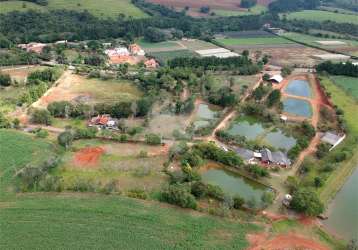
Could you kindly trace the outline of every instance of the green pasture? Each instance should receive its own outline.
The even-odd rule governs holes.
[[[159,52],[153,52],[148,55],[155,57],[161,64],[165,64],[168,61],[175,58],[182,57],[192,57],[196,56],[196,54],[189,50],[175,50],[177,51]]]
[[[357,46],[358,46],[358,41],[341,39],[329,38],[331,39],[326,38],[313,36],[299,33],[291,32],[286,32],[288,33],[284,33],[283,37],[286,37],[292,39],[296,41],[301,42],[318,47],[328,48],[337,47]],[[317,43],[317,41],[333,41],[331,40],[337,41],[341,41],[347,43],[344,45],[336,45],[332,46],[330,45],[328,46]]]
[[[353,97],[357,100],[358,100],[358,79],[353,77],[343,76],[330,76],[330,77],[336,85],[342,88],[347,93]]]
[[[303,11],[289,13],[287,16],[288,19],[299,19],[313,21],[317,21],[321,22],[326,21],[333,21],[339,23],[349,23],[358,24],[358,20],[357,15],[348,14],[336,13],[327,11],[315,10],[305,10]]]
[[[250,45],[271,45],[286,44],[290,44],[294,43],[286,39],[279,37],[273,36],[275,37],[268,37],[248,38],[222,38],[216,39],[216,41],[225,46],[231,46]]]
[[[218,16],[239,16],[254,15],[258,15],[262,12],[267,10],[267,7],[266,7],[262,5],[255,5],[255,6],[251,8],[246,11],[235,11],[219,9],[213,9],[212,12],[213,12]]]
[[[0,3],[0,13],[4,13],[17,10],[24,11],[32,9],[43,11],[64,9],[68,10],[81,11],[87,10],[92,14],[98,17],[105,18],[109,17],[114,18],[122,14],[126,16],[131,16],[135,18],[143,18],[148,16],[138,8],[132,4],[130,0],[104,0],[100,1],[94,0],[74,0],[70,1],[66,0],[48,0],[48,6],[42,6],[25,1],[9,1]],[[26,8],[23,8],[25,3]]]

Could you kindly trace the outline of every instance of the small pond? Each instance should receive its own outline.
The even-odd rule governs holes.
[[[286,112],[293,115],[301,116],[309,118],[312,116],[312,109],[311,104],[307,101],[294,98],[286,98],[283,102],[284,108],[284,112]]]
[[[218,112],[220,111],[220,108],[219,108],[215,106],[203,103],[200,103],[198,107],[194,123],[195,129],[203,128],[209,126],[211,122],[217,119]]]
[[[264,186],[245,177],[228,170],[220,166],[214,164],[206,167],[205,168],[202,173],[202,180],[207,183],[221,187],[223,191],[227,194],[231,196],[239,195],[246,200],[255,199],[257,205],[261,206],[261,197],[265,190],[268,188]]]
[[[235,120],[231,125],[229,129],[228,128],[228,133],[232,135],[236,135],[245,136],[247,140],[254,140],[261,134],[265,131],[264,127],[261,124],[254,121],[251,121],[244,118],[244,119]]]
[[[352,175],[347,181],[343,187],[338,193],[334,199],[329,206],[328,211],[328,219],[322,222],[329,230],[348,240],[354,239],[358,240],[358,196],[357,192],[358,174],[358,166],[355,171]]]
[[[286,152],[296,145],[296,139],[290,136],[285,135],[281,130],[279,130],[270,132],[265,136],[264,141],[266,142],[277,149],[285,149]]]
[[[308,81],[304,80],[292,80],[294,81],[290,81],[286,88],[284,89],[285,93],[292,95],[300,96],[305,97],[311,97],[311,89]]]

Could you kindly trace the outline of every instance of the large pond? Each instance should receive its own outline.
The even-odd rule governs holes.
[[[217,165],[214,164],[206,167],[205,168],[202,173],[202,180],[207,183],[221,187],[223,191],[227,194],[231,196],[239,195],[246,200],[255,199],[257,205],[260,206],[261,204],[261,197],[265,190],[268,188],[264,186],[245,177],[235,173]]]
[[[240,119],[233,122],[228,130],[228,133],[232,135],[236,135],[245,136],[247,140],[254,140],[261,134],[265,131],[264,127],[259,123],[246,119]]]
[[[218,111],[220,111],[220,109],[211,105],[206,104],[204,103],[200,103],[198,107],[195,120],[194,123],[194,125],[196,129],[210,125],[210,122],[216,119]]]
[[[265,137],[264,140],[266,142],[277,149],[284,149],[286,152],[296,145],[296,139],[290,136],[285,135],[281,130],[278,130],[276,131],[269,132]]]
[[[304,80],[292,80],[294,81],[290,81],[284,91],[288,94],[305,97],[311,97],[311,89],[308,81]]]
[[[348,180],[343,187],[338,193],[330,205],[328,211],[328,219],[322,223],[331,231],[334,232],[340,236],[344,237],[346,240],[350,240],[354,238],[358,240],[358,183],[358,169],[357,167],[352,176]]]
[[[286,98],[283,102],[284,108],[284,112],[286,112],[293,115],[306,117],[308,118],[312,116],[312,109],[311,105],[308,101],[294,98]]]

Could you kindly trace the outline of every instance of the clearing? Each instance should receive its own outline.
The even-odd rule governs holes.
[[[75,0],[71,1],[63,0],[48,0],[48,6],[43,6],[39,5],[26,1],[6,1],[1,3],[0,13],[6,13],[12,11],[23,11],[32,10],[45,11],[65,9],[65,10],[82,11],[87,11],[96,16],[102,18],[109,18],[107,17],[115,18],[119,15],[124,15],[128,17],[130,16],[134,18],[144,18],[149,16],[132,4],[130,0],[104,0],[100,1],[92,0]]]
[[[34,107],[42,107],[46,108],[49,103],[56,101],[84,101],[88,104],[103,103],[135,100],[142,96],[141,92],[133,83],[126,81],[111,80],[89,79],[79,75],[73,74],[69,71],[66,71],[57,82],[56,86],[51,88],[48,92],[32,105]]]

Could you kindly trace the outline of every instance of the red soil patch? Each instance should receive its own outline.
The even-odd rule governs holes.
[[[89,147],[82,149],[75,153],[73,163],[77,166],[87,168],[93,168],[97,167],[97,164],[101,155],[104,153],[104,149],[100,147]]]
[[[279,235],[271,239],[263,239],[264,235],[260,235],[256,237],[252,236],[253,235],[248,236],[248,240],[252,243],[250,250],[263,250],[261,249],[270,250],[288,250],[298,249],[321,250],[329,250],[329,248],[321,244],[310,239],[305,238],[302,236],[292,233],[287,234]]]
[[[316,224],[316,220],[317,221],[315,217],[310,217],[303,215],[297,220],[300,222],[300,223],[306,226],[310,226]]]

